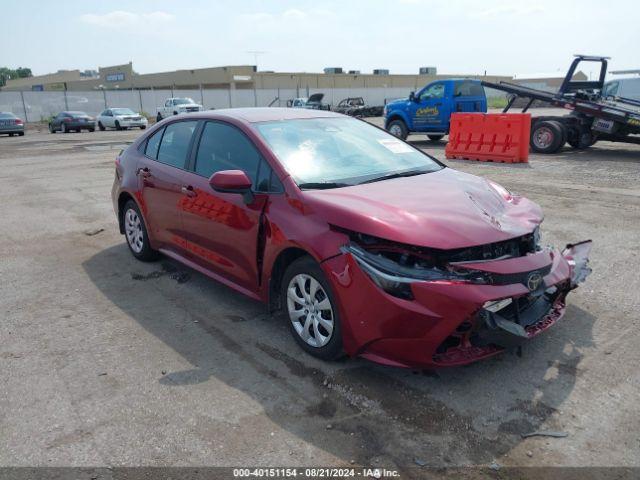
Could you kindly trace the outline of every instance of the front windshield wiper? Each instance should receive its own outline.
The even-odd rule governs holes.
[[[309,182],[305,183],[302,183],[297,186],[302,189],[327,189],[340,188],[344,187],[353,186],[353,184],[337,182]]]
[[[432,172],[432,170],[426,170],[414,170],[403,172],[397,172],[385,175],[371,179],[358,183],[358,185],[363,184],[371,183],[385,180],[397,178],[414,176]]]

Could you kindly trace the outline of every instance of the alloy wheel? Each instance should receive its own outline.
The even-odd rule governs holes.
[[[310,346],[318,348],[325,346],[331,339],[334,329],[334,317],[332,305],[327,293],[320,283],[310,275],[301,273],[292,278],[287,288],[287,306],[290,320],[297,334]]]

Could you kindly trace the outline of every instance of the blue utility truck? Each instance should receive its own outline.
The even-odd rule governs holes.
[[[478,112],[485,113],[487,109],[487,101],[482,83],[478,80],[466,79],[447,79],[432,82],[417,92],[411,92],[408,99],[395,100],[387,104],[384,109],[385,127],[387,131],[400,138],[405,139],[409,133],[425,133],[431,141],[438,141],[449,133],[450,119],[451,114],[455,112]]]

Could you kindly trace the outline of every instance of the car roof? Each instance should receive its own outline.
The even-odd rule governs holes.
[[[270,107],[259,107],[255,108],[239,108],[221,109],[208,112],[202,112],[199,116],[214,118],[226,117],[229,118],[235,118],[250,123],[296,119],[325,118],[333,118],[344,117],[344,115],[324,110]]]

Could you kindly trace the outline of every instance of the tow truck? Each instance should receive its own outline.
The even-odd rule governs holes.
[[[526,112],[536,100],[543,102],[553,107],[571,110],[569,114],[561,116],[537,116],[532,118],[530,144],[532,151],[548,154],[556,153],[566,143],[577,149],[585,149],[599,140],[640,144],[640,101],[628,98],[607,96],[604,87],[609,57],[577,54],[574,59],[558,91],[554,93],[527,87],[503,81],[496,83],[482,81],[483,86],[508,93],[509,99],[502,113],[508,112],[518,98],[527,100],[522,112]],[[594,62],[600,64],[600,71],[597,80],[573,80],[574,75],[581,62]]]

